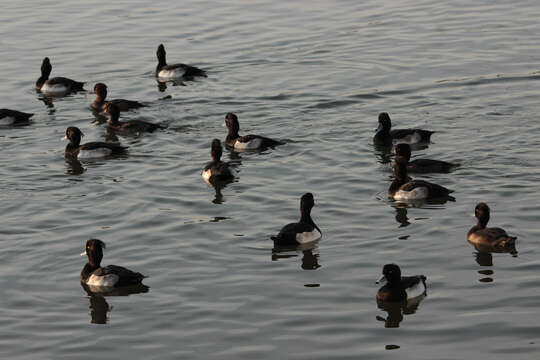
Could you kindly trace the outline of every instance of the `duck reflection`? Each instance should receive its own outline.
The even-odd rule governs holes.
[[[69,175],[79,175],[83,174],[86,170],[83,166],[81,162],[76,158],[65,158],[66,163],[67,167],[66,173]]]
[[[412,298],[405,301],[399,302],[382,301],[377,299],[377,305],[379,309],[384,310],[387,314],[386,318],[379,315],[376,316],[376,319],[384,323],[384,328],[398,328],[405,315],[410,315],[416,313],[420,303],[426,296],[424,293],[423,295]]]
[[[127,287],[109,289],[105,292],[103,288],[97,287],[90,287],[82,282],[81,285],[89,297],[91,321],[92,324],[106,324],[108,321],[107,313],[109,313],[112,308],[105,299],[106,296],[127,296],[132,294],[145,293],[149,292],[149,287],[141,284]]]
[[[40,94],[38,97],[39,100],[43,102],[46,106],[48,110],[48,115],[53,115],[56,111],[55,106],[54,108],[53,98],[49,96],[45,96],[38,92]]]
[[[315,241],[314,243],[304,244],[297,246],[276,246],[272,249],[272,253],[271,257],[272,261],[277,261],[283,259],[298,257],[298,253],[301,252],[303,253],[301,267],[304,270],[315,270],[321,267],[319,263],[319,254],[318,249]]]
[[[493,253],[510,253],[513,257],[517,257],[518,253],[514,243],[506,247],[487,246],[487,245],[469,242],[476,250],[474,254],[477,264],[483,267],[493,267]],[[478,280],[484,283],[489,282],[493,282],[494,280],[493,276],[495,272],[491,269],[482,269],[477,272],[484,277],[482,277]]]
[[[407,216],[407,206],[401,205],[397,205],[396,207],[395,205],[396,215],[395,217],[396,221],[401,225],[398,227],[405,227],[409,225],[411,223],[407,220],[409,220]]]
[[[160,92],[165,92],[165,91],[167,88],[167,83],[171,83],[173,87],[174,86],[186,86],[186,85],[181,79],[177,79],[163,80],[156,79],[158,90]]]

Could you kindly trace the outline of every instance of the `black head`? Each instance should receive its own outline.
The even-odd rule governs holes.
[[[84,135],[80,130],[79,128],[75,127],[69,127],[66,129],[66,133],[65,138],[69,139],[70,143],[75,146],[76,146],[80,145],[81,139]]]
[[[314,205],[314,198],[312,193],[305,193],[301,198],[300,205],[300,209],[302,214],[306,213],[307,211],[308,215]]]
[[[395,145],[394,151],[396,156],[396,157],[400,157],[405,158],[407,162],[410,160],[411,154],[411,149],[409,144],[403,143],[402,143]]]
[[[212,143],[211,144],[211,154],[213,161],[220,161],[220,159],[222,155],[222,148],[221,143],[219,139],[213,139]]]
[[[117,105],[111,102],[107,104],[106,111],[110,116],[110,122],[115,123],[118,121],[120,114],[120,110]]]
[[[376,131],[376,132],[380,132],[383,131],[387,132],[390,130],[391,126],[391,120],[388,114],[389,113],[383,112],[381,113],[380,113],[378,117],[378,121],[379,125]]]
[[[395,284],[400,283],[401,279],[401,271],[398,265],[394,264],[387,264],[383,266],[382,274],[386,280],[389,284]]]
[[[88,257],[88,262],[92,265],[100,267],[99,266],[103,257],[103,250],[106,246],[104,242],[100,240],[96,239],[89,239],[86,243],[85,253]]]
[[[165,48],[164,48],[163,44],[160,44],[157,49],[157,50],[156,54],[159,61],[161,62],[165,62],[166,56]]]
[[[49,76],[52,70],[52,65],[51,67],[50,61],[48,57],[45,57],[42,62],[41,69],[42,76],[47,77]]]
[[[478,220],[479,223],[485,226],[488,222],[490,218],[490,209],[486,203],[481,202],[476,205],[475,210],[475,216]]]
[[[95,84],[93,92],[97,95],[103,98],[103,100],[106,96],[107,94],[107,86],[103,83],[99,83]]]
[[[225,123],[228,129],[229,129],[229,133],[236,134],[237,134],[239,130],[239,126],[238,117],[233,113],[230,112],[226,114],[225,119]]]

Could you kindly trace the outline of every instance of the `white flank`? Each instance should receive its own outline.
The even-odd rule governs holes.
[[[101,276],[91,275],[87,281],[87,285],[93,286],[108,287],[112,287],[118,282],[119,276],[115,274],[107,274],[109,275]]]
[[[427,187],[418,187],[410,191],[408,191],[400,190],[395,193],[393,197],[396,200],[413,200],[424,199],[428,197],[429,191]]]
[[[310,242],[317,240],[321,238],[321,233],[316,229],[315,229],[311,232],[297,233],[296,236],[296,241],[301,244],[307,243]]]
[[[412,144],[417,143],[421,141],[421,134],[415,131],[413,134],[405,136],[405,137],[397,139],[393,139],[393,144],[397,144],[402,143]]]
[[[0,119],[0,125],[4,126],[8,125],[12,125],[15,121],[15,118],[8,116],[7,116]]]
[[[256,149],[260,147],[262,143],[262,139],[258,138],[256,138],[250,141],[246,142],[235,141],[234,148],[244,150],[249,150]]]
[[[178,78],[182,77],[185,73],[185,71],[181,68],[175,68],[177,69],[169,70],[162,70],[158,73],[158,77],[163,78],[169,79],[174,78]]]
[[[426,289],[422,280],[420,280],[419,283],[414,286],[407,288],[406,287],[407,298],[409,299],[417,297],[422,295],[425,293]]]
[[[208,181],[210,178],[212,174],[212,173],[211,169],[207,169],[209,170],[206,170],[202,172],[202,176],[205,181]]]
[[[68,87],[62,84],[50,85],[46,83],[40,88],[41,92],[53,95],[56,95],[63,94],[69,91]]]
[[[105,148],[96,148],[98,149],[90,150],[80,150],[78,155],[78,159],[83,159],[96,158],[105,157],[111,155],[112,151],[111,149]]]

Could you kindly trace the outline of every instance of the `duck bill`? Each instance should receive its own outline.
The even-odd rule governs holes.
[[[376,133],[380,132],[383,128],[383,126],[380,122],[377,128],[376,127],[375,133]]]
[[[374,283],[379,284],[383,284],[388,280],[384,277],[386,276],[383,276]]]
[[[86,250],[79,255],[81,256],[86,256],[87,255]]]

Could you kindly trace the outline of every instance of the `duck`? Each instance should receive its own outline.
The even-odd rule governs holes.
[[[41,69],[41,75],[36,82],[35,86],[37,90],[38,90],[45,94],[52,95],[64,95],[71,92],[80,91],[84,90],[83,88],[84,82],[80,82],[67,78],[63,77],[59,77],[49,78],[52,68],[49,58],[45,57],[42,62]]]
[[[400,143],[395,145],[394,151],[396,156],[401,156],[407,164],[407,168],[408,172],[415,173],[448,173],[460,164],[457,164],[439,160],[425,159],[416,159],[410,162],[411,154],[411,148],[409,144],[404,143]]]
[[[92,287],[104,287],[108,288],[129,286],[134,285],[139,285],[146,276],[123,267],[114,265],[109,265],[105,267],[100,266],[103,256],[103,250],[106,246],[104,242],[98,239],[89,239],[86,243],[85,251],[80,256],[88,255],[88,262],[83,268],[80,275],[81,283],[85,284]]]
[[[103,83],[97,83],[94,87],[93,93],[97,96],[92,105],[92,109],[100,111],[106,110],[107,105],[113,103],[118,107],[120,111],[126,111],[148,106],[137,101],[127,100],[123,99],[105,100],[107,95],[107,86]]]
[[[238,117],[234,113],[228,112],[225,117],[225,123],[228,129],[228,134],[226,138],[226,145],[227,145],[237,150],[250,150],[261,149],[285,144],[283,142],[269,138],[257,135],[249,135],[241,136],[238,134],[239,130],[239,126]]]
[[[66,129],[66,134],[64,138],[70,141],[65,150],[65,156],[69,158],[75,158],[79,159],[104,157],[112,155],[121,154],[125,152],[128,148],[114,143],[96,142],[92,142],[80,145],[81,139],[84,135],[79,128],[71,126]]]
[[[313,194],[308,192],[303,195],[300,200],[300,209],[301,217],[299,222],[287,224],[280,231],[277,236],[270,237],[276,246],[295,246],[315,241],[322,237],[322,233],[318,226],[314,222],[311,217],[311,211],[314,205],[314,199]]]
[[[190,79],[196,76],[207,77],[206,72],[203,70],[196,67],[180,63],[167,65],[166,58],[166,53],[163,44],[158,45],[157,54],[158,63],[155,74],[158,78],[163,79],[177,79],[179,78]]]
[[[119,107],[113,103],[109,103],[106,108],[106,112],[108,113],[110,117],[108,121],[108,125],[109,129],[116,131],[127,132],[153,132],[158,129],[165,129],[165,126],[159,124],[151,123],[140,120],[119,121],[120,111]]]
[[[401,276],[401,271],[399,266],[394,263],[383,265],[382,276],[376,283],[380,284],[387,283],[377,291],[376,297],[378,301],[396,302],[400,302],[418,297],[426,294],[426,276],[422,275],[408,276]]]
[[[388,190],[388,196],[399,201],[433,199],[447,197],[454,191],[440,185],[422,180],[409,180],[407,170],[407,162],[402,158],[398,156],[394,164],[394,172],[395,178]]]
[[[30,118],[35,114],[31,113],[27,113],[9,109],[2,108],[4,109],[0,109],[0,126],[20,125],[28,123]]]
[[[391,121],[390,116],[385,112],[379,113],[378,120],[379,125],[376,130],[376,133],[373,139],[374,143],[380,145],[389,145],[399,143],[407,143],[412,144],[425,142],[429,142],[430,138],[434,131],[431,131],[419,129],[399,129],[391,130]]]
[[[232,180],[234,176],[230,168],[228,163],[221,161],[222,151],[222,147],[221,143],[219,139],[213,139],[211,146],[211,153],[212,161],[207,164],[204,168],[202,172],[202,176],[204,180],[208,182],[217,181],[223,181]]]
[[[503,248],[515,246],[516,237],[508,235],[504,229],[496,227],[487,227],[490,217],[490,208],[486,203],[480,202],[475,207],[475,212],[474,216],[478,219],[477,225],[473,226],[469,231],[467,235],[468,241],[474,245],[482,245],[488,247]]]

